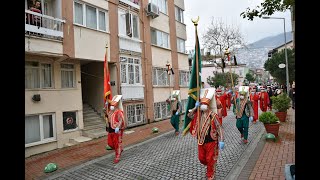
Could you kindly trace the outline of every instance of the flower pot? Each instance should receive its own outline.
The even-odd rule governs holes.
[[[273,133],[271,134],[275,135],[275,137],[278,137],[279,128],[280,126],[280,122],[279,122],[275,124],[264,124],[265,128],[267,133]]]
[[[275,112],[275,114],[279,119],[281,122],[285,122],[286,121],[287,111],[283,112]]]

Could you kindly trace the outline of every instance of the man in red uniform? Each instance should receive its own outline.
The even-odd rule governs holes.
[[[190,127],[190,131],[191,135],[197,138],[198,146],[198,157],[201,163],[207,166],[207,170],[206,175],[209,180],[213,180],[215,177],[216,163],[218,159],[219,149],[224,149],[224,140],[223,129],[218,121],[218,117],[215,99],[214,97],[215,89],[213,88],[206,88],[200,90],[200,102],[197,101],[195,108],[188,110],[188,116],[192,119]],[[200,117],[198,119],[198,109],[200,105],[199,113]]]
[[[217,91],[217,95],[222,104],[222,117],[226,117],[227,115],[227,110],[226,103],[227,95],[223,93],[225,92],[221,91],[223,90],[219,88]]]
[[[115,150],[115,157],[114,162],[115,164],[119,162],[120,161],[120,157],[123,150],[122,143],[123,132],[127,125],[127,124],[124,118],[123,111],[122,103],[121,101],[122,95],[118,95],[114,96],[110,104],[110,110],[107,114],[106,117],[108,121],[107,126],[107,130],[108,134],[107,138],[108,144],[111,148]]]
[[[257,123],[256,122],[258,118],[258,106],[259,96],[257,92],[256,91],[256,86],[254,86],[251,88],[250,95],[250,101],[252,102],[254,114],[253,119],[253,123]]]
[[[226,104],[227,110],[230,110],[231,105],[231,101],[232,93],[231,95],[232,91],[230,90],[228,89],[230,88],[226,88],[226,90],[224,94],[226,95]]]
[[[264,112],[266,112],[269,104],[270,103],[269,101],[269,97],[267,92],[266,92],[264,87],[261,87],[260,90],[261,90],[259,98],[260,104],[260,109]]]

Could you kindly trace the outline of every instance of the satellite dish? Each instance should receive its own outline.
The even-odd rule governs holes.
[[[283,68],[287,65],[283,64],[279,64],[278,66],[279,68]]]

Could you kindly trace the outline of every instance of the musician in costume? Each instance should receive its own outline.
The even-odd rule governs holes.
[[[260,109],[264,112],[266,112],[268,108],[270,102],[269,100],[269,96],[264,87],[261,87],[260,90],[261,90],[259,98],[260,104]]]
[[[190,127],[190,131],[191,135],[197,138],[198,146],[198,157],[201,163],[207,166],[207,170],[206,175],[209,180],[213,180],[215,176],[216,164],[218,159],[219,149],[224,149],[224,138],[222,126],[220,125],[218,116],[215,98],[215,88],[205,88],[200,90],[200,102],[197,101],[194,108],[188,110],[188,117],[192,119]],[[198,117],[198,110],[197,110],[200,105],[199,118]]]
[[[259,97],[258,93],[256,91],[256,86],[252,86],[250,93],[250,100],[253,106],[254,115],[253,118],[253,123],[257,123],[256,122],[258,118],[258,115]]]
[[[169,107],[168,109],[170,109],[172,114],[170,122],[173,127],[174,127],[175,131],[175,135],[178,135],[179,133],[180,114],[182,111],[182,107],[180,97],[180,90],[174,90],[172,93],[171,97],[170,97],[165,101],[167,102]]]
[[[249,91],[249,86],[240,86],[239,89],[239,98],[236,98],[236,126],[239,131],[241,135],[241,138],[245,138],[243,139],[243,143],[248,143],[248,137],[249,125],[249,121],[253,121],[253,117],[254,113],[252,108],[252,104],[250,100],[248,99]]]
[[[122,95],[117,95],[112,98],[112,100],[110,104],[110,108],[109,113],[105,111],[107,120],[107,128],[106,128],[108,133],[107,138],[107,142],[110,147],[115,150],[115,157],[114,162],[115,164],[119,162],[120,161],[120,157],[123,150],[122,144],[122,140],[124,129],[126,128],[127,124],[124,118],[123,110],[122,101],[121,102]]]

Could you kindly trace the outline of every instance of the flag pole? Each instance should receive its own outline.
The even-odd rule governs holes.
[[[228,48],[225,53],[227,55],[228,59],[228,64],[230,67],[230,74],[232,86],[233,91],[235,94],[234,89],[235,91],[234,86],[232,74],[232,70],[230,58],[230,53]],[[236,98],[235,96],[234,103],[236,111],[236,115],[238,111],[238,109],[237,111]]]
[[[191,19],[191,20],[193,23],[195,27],[196,44],[196,53],[195,51],[196,59],[196,79],[197,87],[196,85],[197,93],[197,98],[196,96],[197,100],[195,101],[199,101],[199,95],[200,91],[199,86],[199,66],[198,61],[199,57],[198,50],[198,44],[197,27],[199,19],[199,15],[196,20]],[[182,134],[183,134],[183,137],[189,129],[191,125],[191,121],[186,128],[184,130]],[[199,115],[200,111],[199,107],[197,107],[197,122],[199,122],[199,117],[200,117]],[[200,128],[199,124],[198,123],[198,128],[199,128]],[[198,134],[200,132],[199,129],[198,130]]]
[[[107,76],[109,72],[108,71],[108,63],[107,59],[108,53],[108,43],[106,43],[105,49],[106,47],[105,60],[105,65],[104,69],[105,75],[104,73],[104,78],[106,78],[106,74]],[[107,105],[106,108],[105,105],[104,103],[104,108],[105,106],[107,114],[109,113],[109,109]],[[105,97],[107,103],[108,99],[105,95],[104,93],[104,99]]]

